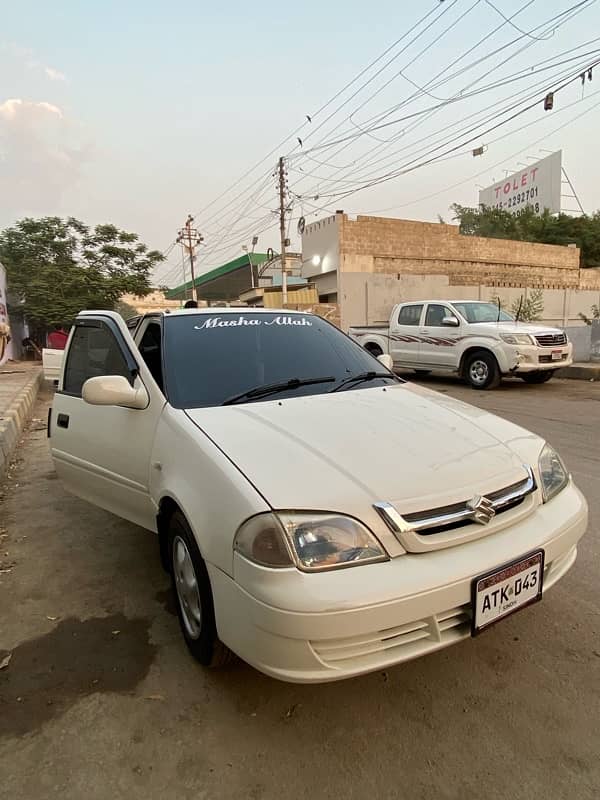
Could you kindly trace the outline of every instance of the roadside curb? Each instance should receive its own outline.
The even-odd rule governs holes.
[[[42,381],[42,371],[40,367],[31,376],[26,384],[16,396],[5,412],[0,415],[0,479],[6,474],[10,460],[17,446],[19,438],[25,426],[31,415]]]
[[[594,381],[600,381],[600,364],[586,364],[588,363],[580,365],[576,364],[560,369],[556,370],[556,377],[562,379],[568,379]]]

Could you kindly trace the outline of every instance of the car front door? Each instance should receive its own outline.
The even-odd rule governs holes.
[[[150,460],[156,426],[166,401],[135,345],[124,322],[118,315],[107,312],[95,315],[85,314],[77,318],[71,336],[58,390],[54,399],[49,427],[52,454],[57,472],[67,489],[90,502],[144,527],[156,529],[156,512],[149,493]],[[145,386],[149,399],[147,406],[141,409],[89,404],[81,398],[83,385],[89,378],[109,375],[124,376],[133,387]]]
[[[423,310],[423,304],[406,304],[399,307],[396,312],[396,318],[392,320],[390,327],[390,353],[396,366],[409,366],[418,367],[420,360],[420,341],[419,327]]]
[[[432,369],[457,369],[459,360],[457,346],[459,339],[462,335],[459,318],[451,308],[445,305],[437,303],[428,303],[425,312],[423,322],[419,329],[419,334],[421,342],[420,349],[420,360],[425,367]],[[444,324],[444,320],[448,320],[455,319],[458,325]]]

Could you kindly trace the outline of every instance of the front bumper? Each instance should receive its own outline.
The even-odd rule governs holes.
[[[510,372],[517,375],[522,373],[552,370],[569,366],[573,363],[573,346],[569,341],[566,345],[551,347],[527,346],[514,346],[514,365],[510,370]],[[553,358],[553,353],[559,355],[559,358]]]
[[[542,546],[545,552],[545,591],[566,573],[576,559],[577,544],[587,525],[587,503],[573,483],[546,505],[540,506],[524,521],[480,540],[427,554],[404,555],[382,564],[364,565],[322,574],[307,574],[294,570],[264,570],[235,555],[235,580],[212,565],[208,565],[213,593],[218,633],[222,641],[247,662],[268,675],[290,682],[325,682],[347,678],[394,665],[447,646],[470,636],[472,578]]]

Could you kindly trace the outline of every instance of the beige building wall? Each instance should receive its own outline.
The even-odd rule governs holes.
[[[393,306],[397,303],[415,300],[440,299],[475,299],[488,301],[498,295],[503,304],[509,307],[521,297],[527,298],[532,292],[531,287],[509,287],[473,282],[465,284],[452,283],[446,275],[389,275],[361,273],[343,273],[340,277],[340,312],[342,329],[346,330],[352,325],[378,324],[387,322]],[[564,327],[584,324],[579,315],[580,311],[590,317],[592,305],[600,303],[600,287],[596,289],[543,289],[544,310],[541,319],[548,324]]]
[[[340,271],[394,274],[446,275],[456,282],[465,283],[468,278],[476,278],[478,282],[551,287],[556,288],[579,286],[579,248],[459,235],[458,226],[443,224],[360,216],[355,221],[348,219],[347,215],[340,215]]]
[[[129,294],[126,294],[121,297],[121,300],[136,309],[139,314],[144,314],[162,310],[179,308],[182,304],[178,301],[174,300],[167,300],[163,292],[157,290],[144,297],[140,297]]]

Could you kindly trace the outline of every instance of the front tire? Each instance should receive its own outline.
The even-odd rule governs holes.
[[[525,383],[532,384],[540,384],[544,383],[548,381],[552,378],[554,374],[554,370],[546,370],[544,371],[536,371],[528,373],[524,373],[520,376]]]
[[[213,600],[209,577],[205,563],[200,554],[196,541],[182,512],[176,511],[169,520],[169,556],[171,576],[181,630],[188,648],[195,659],[205,666],[217,668],[225,665],[234,659],[233,653],[218,639],[215,618]]]
[[[473,389],[482,390],[491,389],[497,387],[501,381],[501,376],[498,364],[493,354],[484,350],[472,353],[467,359],[464,369],[464,376],[467,382]]]

